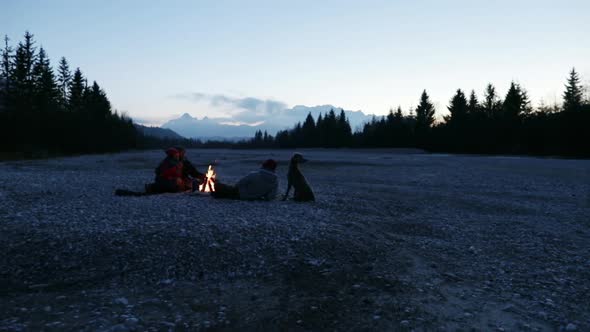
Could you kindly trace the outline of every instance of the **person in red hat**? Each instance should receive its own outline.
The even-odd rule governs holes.
[[[205,174],[199,172],[189,159],[186,156],[186,150],[180,146],[173,147],[179,152],[179,159],[182,163],[182,177],[185,189],[194,191],[198,189],[198,185],[202,183],[206,180]]]
[[[276,161],[272,159],[267,159],[262,164],[260,169],[252,172],[241,179],[233,186],[215,182],[215,191],[210,194],[215,198],[223,198],[247,200],[272,200],[276,198],[278,187],[278,179],[275,173],[277,165]]]
[[[155,182],[150,184],[146,184],[145,191],[147,194],[160,193],[173,193],[192,190],[192,181],[187,178],[188,174],[183,161],[185,152],[183,148],[169,148],[165,151],[166,157],[158,166],[155,170]],[[202,178],[202,174],[192,167],[193,169],[188,172],[199,178]]]

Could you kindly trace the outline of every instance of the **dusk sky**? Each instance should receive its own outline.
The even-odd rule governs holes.
[[[423,88],[430,94],[438,112],[445,111],[449,100],[457,88],[476,91],[481,99],[485,85],[491,81],[503,96],[512,80],[522,83],[536,106],[542,99],[547,103],[559,102],[568,73],[574,65],[587,85],[590,78],[589,1],[281,1],[45,1],[1,0],[0,33],[5,34],[16,44],[27,30],[34,34],[38,45],[45,48],[55,66],[60,56],[65,56],[73,68],[80,67],[89,80],[95,80],[106,90],[114,108],[144,123],[158,124],[186,112],[194,116],[230,116],[237,106],[230,101],[249,97],[280,102],[287,106],[332,104],[350,110],[361,110],[367,113],[384,114],[391,108],[400,105],[405,112],[416,105]],[[215,96],[226,96],[226,104],[211,103]]]

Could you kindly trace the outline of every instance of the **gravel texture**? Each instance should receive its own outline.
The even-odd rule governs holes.
[[[312,203],[215,200],[205,195],[167,194],[145,197],[117,197],[112,194],[117,187],[138,190],[153,179],[153,170],[164,154],[156,151],[0,163],[0,324],[0,330],[95,331],[292,330],[459,330],[590,331],[590,162],[583,160],[436,155],[410,150],[302,150],[310,162],[301,166],[319,201]],[[208,163],[215,163],[220,181],[232,183],[270,157],[279,160],[280,193],[286,189],[287,161],[292,151],[189,150],[188,157],[203,170]]]

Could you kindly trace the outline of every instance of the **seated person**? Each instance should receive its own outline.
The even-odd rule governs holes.
[[[194,166],[185,157],[185,150],[182,148],[170,148],[166,150],[166,157],[155,170],[155,182],[151,184],[146,184],[145,188],[146,194],[161,193],[173,193],[187,191],[193,189],[193,180],[201,181],[204,177],[203,173],[198,172]]]
[[[272,159],[268,159],[262,163],[261,169],[252,172],[241,179],[233,186],[215,182],[215,191],[210,194],[215,198],[223,198],[247,200],[272,200],[276,197],[278,189],[278,179],[275,173],[277,163]]]
[[[205,174],[199,172],[196,168],[186,157],[186,150],[182,147],[178,146],[174,148],[179,152],[179,160],[183,163],[182,170],[182,177],[184,184],[185,190],[189,190],[189,189],[193,191],[198,190],[198,185],[205,181]]]

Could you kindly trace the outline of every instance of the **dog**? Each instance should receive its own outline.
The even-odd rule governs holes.
[[[299,164],[307,162],[307,160],[299,153],[294,153],[290,161],[287,177],[288,183],[286,192],[282,200],[285,201],[289,194],[291,187],[295,188],[294,189],[294,200],[300,202],[315,201],[315,197],[313,192],[309,184],[306,179],[301,172],[299,168]]]

